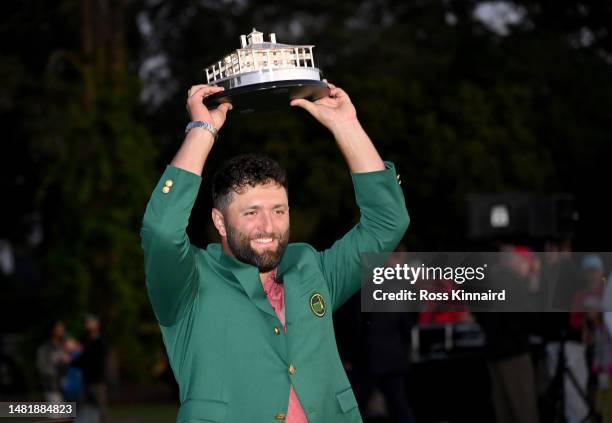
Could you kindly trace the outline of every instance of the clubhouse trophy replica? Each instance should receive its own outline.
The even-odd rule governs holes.
[[[276,43],[275,34],[271,32],[269,42],[264,42],[263,33],[254,30],[247,36],[241,35],[241,47],[205,69],[207,84],[225,87],[224,91],[211,95],[205,99],[206,106],[214,108],[222,103],[231,102],[234,108],[242,113],[249,113],[257,110],[274,109],[288,106],[291,99],[304,98],[312,101],[330,95],[327,85],[321,81],[321,71],[314,66],[313,45],[292,45]]]

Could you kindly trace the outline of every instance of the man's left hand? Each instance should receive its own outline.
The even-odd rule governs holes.
[[[306,110],[332,132],[336,129],[344,124],[351,123],[357,121],[356,110],[349,97],[345,91],[328,82],[324,79],[330,90],[330,95],[317,100],[313,102],[305,99],[295,99],[290,102],[290,106],[297,106]]]

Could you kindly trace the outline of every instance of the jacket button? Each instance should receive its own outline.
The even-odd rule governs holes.
[[[162,192],[165,194],[167,194],[170,190],[171,189],[167,186],[165,186],[162,188]]]
[[[290,365],[288,370],[290,375],[294,375],[295,371],[295,369],[293,365],[292,364]]]
[[[173,185],[173,180],[171,179],[167,179],[169,180],[166,180],[164,185],[168,187],[172,187]]]
[[[280,331],[278,327],[274,327],[274,332],[276,335],[280,335]]]
[[[287,414],[279,413],[277,415],[276,413],[275,419],[278,421],[285,421],[286,415]]]

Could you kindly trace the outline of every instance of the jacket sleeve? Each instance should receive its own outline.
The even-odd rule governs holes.
[[[162,325],[169,326],[177,322],[193,302],[197,293],[198,279],[195,257],[195,247],[191,245],[186,230],[191,211],[196,199],[201,182],[201,177],[193,173],[168,165],[154,190],[147,205],[141,230],[141,244],[144,251],[145,272],[147,289],[156,317]]]
[[[334,243],[332,247],[318,254],[319,262],[330,291],[332,304],[334,311],[339,307],[361,287],[361,254],[367,252],[392,252],[400,242],[409,224],[409,218],[404,198],[393,164],[385,161],[386,169],[379,171],[351,174],[355,191],[356,201],[360,211],[360,218],[359,223],[340,239]]]

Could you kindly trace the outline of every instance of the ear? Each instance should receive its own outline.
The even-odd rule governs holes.
[[[218,232],[221,237],[226,237],[227,235],[225,224],[225,220],[223,214],[218,209],[214,208],[213,208],[211,213],[212,221]]]

